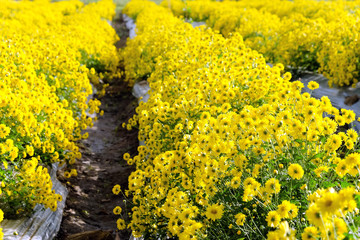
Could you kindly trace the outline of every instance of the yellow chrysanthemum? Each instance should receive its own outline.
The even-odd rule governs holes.
[[[338,176],[342,177],[340,178],[344,177],[344,176],[348,171],[348,166],[345,160],[341,160],[337,165],[336,169],[335,169]]]
[[[116,215],[120,215],[122,211],[122,208],[120,206],[116,206],[113,210],[113,213]]]
[[[237,213],[239,214],[235,215],[236,223],[237,225],[242,226],[244,225],[246,217],[246,215],[242,213]]]
[[[289,174],[291,178],[299,180],[303,177],[304,173],[304,171],[302,167],[300,166],[302,165],[296,164],[291,164],[288,169],[288,174]]]
[[[310,226],[311,227],[306,227],[301,235],[302,239],[303,240],[317,240],[318,238],[319,233],[316,227]]]
[[[347,226],[345,222],[342,218],[335,218],[334,221],[336,231],[337,235],[341,235],[347,232]]]
[[[318,206],[322,215],[332,215],[336,213],[339,209],[341,205],[340,204],[338,194],[334,192],[326,192],[317,202],[317,206]]]
[[[112,190],[113,194],[117,195],[121,192],[121,188],[120,185],[115,185]]]
[[[288,200],[284,200],[278,207],[277,212],[280,216],[282,218],[287,218],[289,217],[289,213],[291,209],[291,204]]]
[[[351,168],[351,167],[359,164],[360,162],[360,154],[358,153],[352,153],[348,155],[347,155],[345,159],[346,164]]]
[[[207,218],[213,221],[218,220],[216,219],[221,219],[223,215],[223,206],[218,204],[214,204],[209,206],[208,206],[205,213]]]
[[[311,81],[310,81],[307,86],[310,90],[314,90],[318,88],[319,88],[319,84],[317,82]]]
[[[231,187],[235,189],[239,187],[241,184],[241,179],[238,177],[234,177],[231,181]]]
[[[125,221],[122,219],[118,219],[116,223],[117,223],[117,228],[120,230],[124,230],[126,227]]]
[[[281,219],[279,214],[275,211],[270,211],[267,216],[266,218],[267,224],[270,227],[276,228],[280,223],[280,221]]]
[[[265,184],[266,191],[271,194],[274,193],[276,194],[280,192],[280,188],[281,186],[278,180],[279,179],[274,178],[270,178],[272,179],[267,180]]]
[[[310,223],[316,226],[322,226],[323,224],[323,222],[320,208],[315,204],[312,204],[308,209],[306,212],[306,215]]]

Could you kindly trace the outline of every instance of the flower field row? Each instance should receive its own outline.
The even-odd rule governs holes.
[[[182,15],[198,21],[206,21],[207,25],[220,32],[227,37],[234,32],[238,32],[243,36],[245,45],[264,55],[266,61],[273,63],[282,63],[287,66],[310,70],[317,70],[329,79],[329,86],[356,85],[360,76],[360,64],[358,60],[360,53],[359,37],[360,21],[359,1],[328,1],[306,0],[284,1],[280,0],[272,1],[254,0],[217,2],[213,1],[198,1],[164,0],[162,5],[171,8],[175,14]]]
[[[359,218],[359,168],[360,160],[358,135],[354,130],[338,131],[339,126],[355,122],[355,115],[352,111],[334,108],[327,97],[317,100],[308,93],[300,93],[304,85],[299,81],[290,82],[291,74],[284,71],[284,65],[268,66],[263,55],[248,47],[238,30],[226,38],[207,27],[196,28],[175,17],[164,8],[143,0],[133,0],[122,10],[126,14],[136,18],[137,36],[128,42],[123,54],[126,78],[130,85],[140,79],[146,78],[151,88],[149,101],[140,103],[133,118],[127,123],[127,128],[139,126],[139,139],[147,144],[138,148],[139,152],[137,156],[123,155],[128,164],[136,164],[136,169],[129,178],[129,189],[124,191],[125,195],[134,197],[130,226],[135,236],[143,236],[147,239],[163,239],[170,237],[186,239],[331,239],[358,238]],[[125,228],[125,220],[118,219],[118,229]],[[318,83],[310,82],[309,88],[316,91]],[[113,190],[116,195],[122,190],[116,185]],[[118,207],[113,210],[119,215],[122,210]]]
[[[92,92],[90,80],[97,85],[99,77],[116,75],[115,71],[119,61],[117,50],[113,45],[118,39],[115,32],[105,19],[112,18],[115,7],[111,0],[106,0],[84,6],[80,1],[68,1],[52,3],[48,1],[20,1],[0,0],[0,157],[1,161],[0,176],[0,207],[8,219],[29,215],[37,203],[55,211],[62,197],[54,192],[48,170],[52,163],[73,164],[81,155],[75,141],[88,137],[80,131],[92,125],[93,118],[87,117],[86,112],[93,113],[99,111],[100,101],[86,99]],[[66,177],[77,174],[74,170],[64,172]]]

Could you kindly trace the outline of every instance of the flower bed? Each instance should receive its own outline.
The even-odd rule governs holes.
[[[147,78],[151,89],[148,101],[140,103],[135,116],[127,123],[126,128],[139,127],[139,139],[147,145],[139,147],[139,154],[135,156],[123,155],[128,164],[136,164],[136,171],[129,177],[129,189],[123,192],[133,197],[132,219],[129,225],[135,237],[156,238],[174,237],[181,239],[236,239],[242,238],[255,239],[308,239],[358,237],[358,180],[360,157],[358,150],[358,134],[352,129],[342,132],[337,129],[356,120],[353,111],[333,107],[326,96],[317,101],[308,93],[301,93],[303,85],[300,81],[290,82],[291,74],[283,72],[283,65],[267,66],[264,56],[245,46],[241,36],[236,32],[227,38],[206,28],[195,28],[172,15],[163,8],[147,1],[133,0],[124,8],[124,13],[136,18],[137,36],[128,42],[123,54],[127,80],[131,86],[139,79]],[[117,228],[122,229],[127,225],[119,218]],[[307,87],[315,91],[318,85],[311,81]],[[113,190],[116,195],[121,191],[118,185]]]
[[[55,211],[62,196],[52,191],[52,183],[48,170],[52,163],[73,164],[81,155],[75,141],[87,137],[80,132],[92,124],[93,119],[86,116],[86,110],[90,113],[99,111],[100,101],[86,99],[92,92],[90,80],[96,85],[99,77],[116,75],[115,71],[119,60],[116,49],[113,45],[118,39],[114,30],[104,19],[112,18],[115,7],[112,1],[104,0],[94,4],[85,5],[79,1],[72,1],[51,3],[50,1],[19,1],[1,0],[0,9],[0,147],[1,160],[0,181],[0,208],[5,212],[5,218],[11,219],[31,215],[36,204],[41,204]],[[65,178],[76,174],[76,170],[65,171]]]
[[[207,25],[220,32],[227,37],[234,32],[238,32],[243,36],[245,45],[260,52],[269,63],[282,63],[287,66],[314,71],[318,71],[328,78],[330,87],[334,85],[342,86],[351,85],[355,86],[359,79],[360,65],[357,59],[360,54],[360,46],[358,42],[359,22],[358,1],[319,1],[315,0],[305,1],[300,0],[292,1],[284,1],[280,0],[272,1],[265,0],[253,1],[226,1],[222,2],[197,0],[189,1],[174,0],[170,1],[164,0],[162,6],[169,7],[178,15],[183,15],[199,21],[206,21]]]

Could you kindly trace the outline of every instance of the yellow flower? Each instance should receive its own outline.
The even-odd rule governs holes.
[[[344,188],[340,190],[339,195],[339,201],[343,203],[346,202],[354,200],[354,195],[356,192],[355,188],[353,187],[346,187],[348,188]]]
[[[296,230],[291,228],[290,227],[288,222],[287,221],[283,221],[282,223],[281,221],[279,228],[276,230],[279,234],[280,239],[285,238],[287,240],[296,240]]]
[[[246,217],[246,215],[242,213],[237,213],[239,214],[235,215],[236,223],[237,225],[242,226],[244,225]]]
[[[340,115],[336,115],[335,118],[336,121],[339,126],[344,126],[346,122],[344,117]]]
[[[318,176],[316,177],[321,177],[321,174],[324,172],[328,172],[329,168],[330,167],[325,166],[321,166],[317,168],[314,170],[314,173]]]
[[[338,209],[339,209],[341,205],[340,204],[339,198],[337,193],[333,192],[327,192],[316,202],[323,216],[324,215],[328,214],[329,215],[335,214]]]
[[[289,81],[291,80],[292,76],[290,72],[286,72],[283,76],[284,80]]]
[[[280,239],[281,235],[279,231],[269,231],[267,235],[267,240],[276,240]]]
[[[195,207],[191,208],[193,209],[188,208],[182,211],[179,216],[179,219],[184,222],[188,221],[193,218],[196,217],[198,209]]]
[[[123,156],[123,158],[126,162],[127,161],[130,159],[130,154],[129,153],[125,153]]]
[[[262,166],[261,164],[255,164],[254,168],[252,172],[252,177],[256,178],[257,177]]]
[[[70,178],[71,177],[71,173],[67,171],[64,172],[64,177],[66,178]]]
[[[302,165],[296,164],[291,164],[288,169],[288,174],[294,179],[296,179],[300,180],[303,176],[304,175],[304,171],[302,167],[300,166]]]
[[[349,201],[344,203],[342,207],[342,212],[345,214],[349,213],[347,212],[352,212],[354,211],[358,213],[357,206],[357,204],[355,200],[351,200]]]
[[[281,186],[279,182],[276,178],[272,178],[268,180],[267,181],[265,184],[266,191],[271,194],[274,193],[276,194],[280,192],[280,188]]]
[[[207,119],[208,120],[211,116],[209,112],[203,112],[200,117],[201,120],[206,120]]]
[[[246,188],[250,187],[248,188],[255,188],[256,184],[257,186],[257,181],[253,178],[251,177],[249,177],[245,179],[243,183],[244,187]]]
[[[71,169],[70,173],[72,177],[73,176],[77,176],[77,170],[75,169]]]
[[[62,195],[58,194],[56,194],[56,197],[57,201],[61,202],[63,200]]]
[[[241,181],[239,177],[235,176],[237,177],[235,177],[231,180],[231,184],[230,184],[232,188],[236,189],[237,188],[241,185]]]
[[[335,218],[334,221],[336,231],[337,235],[341,235],[347,232],[347,226],[345,222],[342,218]]]
[[[358,133],[353,129],[349,129],[348,131],[347,129],[346,135],[354,142],[356,142],[358,138]]]
[[[125,221],[122,219],[118,219],[117,222],[117,228],[120,230],[124,230],[126,227]]]
[[[306,212],[306,216],[309,222],[314,225],[319,227],[323,225],[323,222],[321,213],[320,209],[316,204],[312,204],[308,209]]]
[[[268,226],[270,227],[277,228],[275,227],[279,226],[280,222],[281,219],[279,214],[275,211],[270,211],[267,216],[266,219]]]
[[[348,139],[345,143],[346,148],[350,150],[354,148],[354,143],[352,139]]]
[[[314,90],[318,88],[319,88],[319,84],[318,83],[314,81],[310,81],[307,86],[310,90]]]
[[[348,155],[347,155],[345,159],[345,161],[349,168],[353,167],[354,166],[359,164],[360,162],[360,154],[358,153],[352,153]]]
[[[57,204],[56,200],[54,200],[50,202],[50,204],[49,208],[54,212],[55,212],[57,208]]]
[[[0,124],[0,138],[5,138],[9,135],[10,131],[10,130],[11,129],[4,124]]]
[[[342,177],[340,178],[344,177],[345,174],[348,173],[348,166],[345,160],[341,160],[337,165],[335,169],[338,176]]]
[[[325,148],[329,151],[331,152],[336,150],[340,147],[342,143],[341,136],[340,136],[336,134],[332,135],[327,139]]]
[[[302,236],[302,240],[317,240],[318,238],[319,233],[316,227],[310,226],[311,227],[306,227],[301,235]]]
[[[223,207],[222,205],[214,204],[209,206],[208,206],[205,213],[207,218],[210,219],[214,221],[218,219],[221,219],[223,214]]]
[[[355,121],[356,113],[355,115],[354,111],[345,109],[341,109],[341,111],[346,123],[349,124],[354,121]]]
[[[298,216],[298,210],[299,210],[298,208],[295,204],[291,203],[291,210],[289,212],[289,219],[293,219]]]
[[[120,215],[122,211],[122,208],[120,206],[116,206],[113,210],[113,213],[116,215]]]
[[[282,218],[287,218],[289,217],[289,213],[291,209],[291,203],[289,201],[285,200],[278,206],[277,212],[280,216]]]
[[[112,190],[113,194],[118,195],[120,193],[121,189],[120,185],[115,185]]]

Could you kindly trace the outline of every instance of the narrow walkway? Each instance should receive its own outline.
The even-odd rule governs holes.
[[[135,98],[131,95],[131,91],[121,79],[110,83],[106,96],[101,99],[102,104],[100,109],[104,110],[104,115],[99,118],[92,128],[88,129],[89,134],[89,138],[80,142],[82,157],[74,166],[78,172],[78,176],[67,179],[60,179],[65,183],[69,190],[69,195],[67,199],[61,227],[56,239],[95,239],[99,240],[104,239],[114,239],[115,237],[117,216],[113,214],[113,208],[117,205],[124,207],[123,199],[120,195],[116,196],[112,194],[112,187],[116,184],[120,184],[123,190],[127,188],[128,177],[133,170],[133,166],[128,166],[122,157],[125,152],[135,155],[138,145],[137,134],[136,130],[128,131],[122,128],[121,124],[129,119],[134,113],[137,102]],[[118,44],[118,47],[123,47],[125,43],[126,35],[121,19],[114,22],[114,26],[122,39]],[[130,233],[122,232],[119,235],[120,239],[128,239]]]

